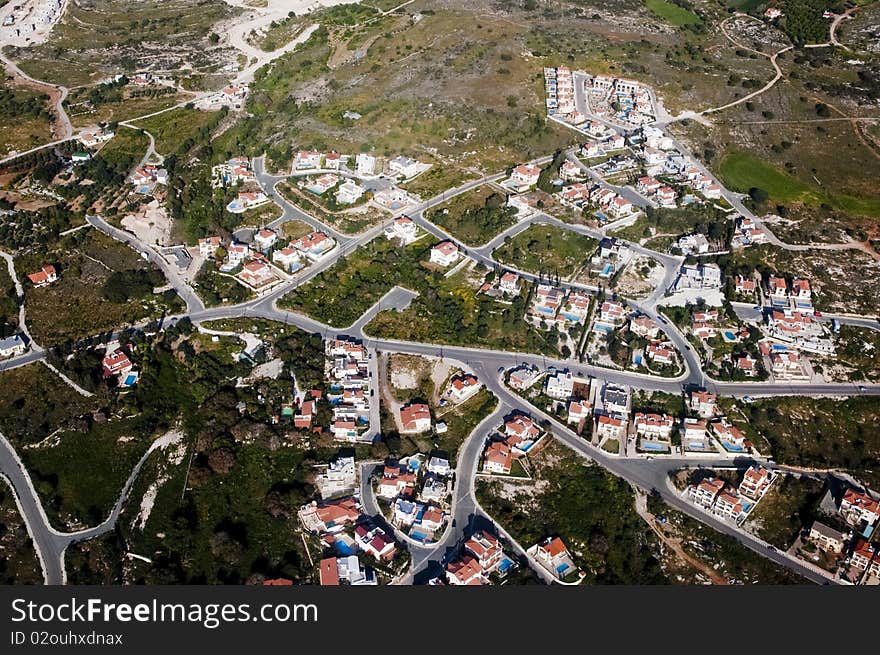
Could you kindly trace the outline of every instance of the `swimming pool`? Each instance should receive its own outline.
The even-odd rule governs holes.
[[[414,540],[424,544],[427,538],[427,534],[419,531],[412,531],[409,536]]]
[[[601,211],[597,211],[594,215],[595,216],[601,221],[606,222],[608,221],[608,217]]]
[[[733,452],[742,452],[745,450],[743,446],[738,445],[727,442],[721,442],[723,447],[728,451]]]
[[[513,563],[511,560],[505,557],[500,563],[498,569],[500,573],[504,573],[509,570]]]
[[[611,263],[607,263],[603,268],[601,273],[599,274],[602,276],[609,276],[613,270],[613,266]]]
[[[655,451],[666,451],[668,447],[664,444],[653,442],[643,442],[641,446],[642,450]]]
[[[728,341],[734,341],[737,339],[736,338],[735,334],[731,331],[724,331],[723,334],[724,338]]]

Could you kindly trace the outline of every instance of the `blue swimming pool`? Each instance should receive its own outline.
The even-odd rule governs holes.
[[[743,446],[738,445],[727,442],[721,442],[723,447],[728,451],[733,452],[742,452],[745,450]]]
[[[723,334],[725,338],[729,341],[735,341],[736,338],[734,333],[731,331],[724,331]]]
[[[557,574],[561,577],[563,576],[564,572],[568,570],[570,565],[566,564],[561,564],[556,567]]]
[[[606,222],[608,221],[608,217],[601,211],[597,211],[594,215],[601,221]]]
[[[338,540],[334,542],[334,546],[338,553],[344,556],[348,556],[354,554],[355,550],[346,543]]]
[[[427,534],[419,531],[412,531],[409,536],[414,540],[424,544],[427,538]]]
[[[509,570],[513,563],[511,560],[505,557],[500,563],[498,568],[499,572],[503,573]]]
[[[687,448],[689,450],[706,450],[706,446],[704,443],[700,442],[696,442],[688,445]]]
[[[783,352],[788,350],[788,346],[781,344],[773,344],[772,346],[772,350],[779,352]]]
[[[641,446],[643,450],[654,451],[664,451],[668,448],[663,444],[658,443],[654,442],[643,442]]]
[[[537,308],[539,312],[546,314],[551,315],[555,313],[555,310],[550,308],[541,306]]]
[[[601,275],[604,276],[608,276],[613,270],[613,265],[610,263],[606,263],[602,270]]]

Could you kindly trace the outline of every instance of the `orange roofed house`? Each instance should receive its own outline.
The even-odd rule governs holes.
[[[360,516],[360,511],[353,498],[343,498],[337,500],[329,501],[319,505],[314,501],[301,507],[299,514],[300,520],[306,529],[317,534],[340,532],[346,525],[355,523]]]
[[[57,280],[57,273],[55,267],[51,265],[44,265],[39,272],[28,274],[28,277],[35,287],[40,287],[45,286],[54,282]]]

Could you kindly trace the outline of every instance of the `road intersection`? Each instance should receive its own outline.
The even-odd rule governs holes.
[[[748,547],[814,581],[822,582],[814,571],[731,525],[708,515],[684,500],[667,483],[669,472],[694,463],[684,458],[625,458],[604,453],[507,389],[498,372],[524,363],[541,368],[569,369],[610,383],[678,394],[688,386],[701,386],[719,395],[756,397],[798,395],[827,396],[880,395],[880,385],[743,382],[724,382],[708,378],[683,334],[659,314],[658,304],[680,268],[682,258],[650,250],[634,243],[627,243],[635,252],[653,258],[664,267],[664,279],[645,300],[626,299],[631,308],[657,319],[684,359],[684,371],[674,379],[600,367],[578,361],[510,351],[386,339],[365,332],[368,324],[379,310],[405,308],[416,294],[396,286],[350,326],[334,327],[304,315],[279,308],[277,303],[283,296],[333,266],[338,260],[381,235],[386,223],[376,225],[357,235],[346,235],[292,205],[275,188],[284,177],[267,174],[263,158],[254,161],[257,179],[269,197],[281,207],[284,214],[270,225],[276,229],[289,220],[300,220],[335,237],[337,245],[329,254],[263,296],[236,305],[207,308],[183,276],[152,247],[94,215],[88,218],[89,225],[132,247],[161,269],[171,285],[186,303],[186,313],[163,318],[162,325],[172,325],[185,316],[194,323],[233,318],[260,318],[293,326],[327,338],[342,334],[362,340],[375,359],[377,352],[396,352],[458,360],[467,363],[499,400],[498,408],[470,434],[459,453],[452,507],[452,522],[438,543],[422,546],[410,543],[413,561],[407,580],[419,579],[446,562],[479,518],[485,516],[474,496],[477,467],[485,439],[507,413],[517,408],[549,421],[551,432],[562,444],[648,492],[655,488],[668,504],[735,538]],[[111,514],[100,526],[76,533],[60,533],[51,527],[31,482],[12,446],[3,439],[0,443],[0,471],[6,475],[12,485],[44,567],[46,581],[51,584],[64,583],[63,553],[69,543],[94,537],[112,528],[127,499],[128,491],[144,460],[134,469]],[[501,173],[470,181],[405,211],[417,225],[438,239],[455,241],[466,256],[491,269],[513,270],[527,281],[538,281],[540,276],[502,264],[493,258],[493,250],[507,238],[537,224],[545,224],[601,239],[605,233],[586,226],[569,224],[540,212],[508,228],[487,243],[476,247],[464,243],[425,217],[426,210],[460,194],[503,178]],[[46,352],[36,349],[0,363],[0,371],[45,359]],[[369,513],[378,513],[368,484],[360,490],[363,504]],[[732,465],[728,458],[699,463],[703,465]],[[560,282],[560,287],[592,289],[575,283]],[[535,163],[546,163],[552,158],[544,156]]]

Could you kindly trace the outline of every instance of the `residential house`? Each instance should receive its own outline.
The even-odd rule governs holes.
[[[331,461],[324,472],[315,477],[315,484],[323,499],[337,495],[354,493],[356,482],[356,471],[355,458],[351,456],[344,457],[340,456]],[[302,405],[314,404],[314,400]]]
[[[366,192],[366,190],[355,182],[349,180],[342,183],[338,188],[335,197],[337,203],[341,205],[356,203]]]
[[[331,173],[326,173],[305,184],[305,188],[317,195],[321,195],[334,187],[338,184],[340,179],[338,175]]]
[[[676,362],[675,351],[668,342],[651,341],[645,351],[648,359],[658,364],[670,366]]]
[[[741,450],[750,446],[750,444],[741,430],[735,426],[728,423],[724,420],[710,422],[710,426],[713,436],[728,450]]]
[[[126,354],[122,350],[117,350],[110,353],[106,354],[102,361],[103,377],[118,376],[124,375],[133,369],[133,365]]]
[[[758,371],[757,366],[757,360],[752,357],[748,353],[747,355],[736,358],[735,363],[735,368],[743,373],[747,376],[752,377],[757,376]]]
[[[255,259],[246,263],[239,275],[240,279],[252,287],[257,288],[265,286],[277,280],[270,266],[263,261]]]
[[[377,496],[386,499],[391,499],[400,496],[411,496],[415,488],[415,475],[407,470],[399,466],[384,466],[383,475],[379,481],[377,487]]]
[[[262,252],[271,248],[277,242],[277,234],[272,230],[263,228],[254,235],[254,244],[256,245],[256,249]]]
[[[389,169],[392,174],[398,175],[405,179],[409,179],[420,173],[425,167],[417,161],[402,155],[391,159],[388,163]]]
[[[208,237],[198,239],[199,254],[204,257],[212,257],[218,248],[223,244],[220,236],[210,236]]]
[[[295,427],[299,429],[306,429],[310,428],[316,414],[317,404],[315,400],[310,400],[302,403],[298,413],[293,417]]]
[[[492,441],[488,446],[485,451],[482,469],[484,473],[506,474],[510,473],[513,458],[511,448],[505,443],[501,441]]]
[[[725,485],[723,480],[712,478],[706,478],[696,485],[690,485],[688,493],[695,503],[707,509],[712,507]]]
[[[447,394],[452,402],[461,403],[477,393],[483,386],[474,375],[468,374],[454,376],[451,380]]]
[[[375,527],[371,529],[366,525],[362,524],[355,527],[355,539],[360,549],[366,553],[372,556],[377,560],[386,561],[391,561],[396,553],[396,546],[393,538],[389,535],[380,527]]]
[[[602,391],[602,406],[606,412],[623,414],[627,414],[629,410],[629,393],[626,387],[606,384]]]
[[[467,555],[447,563],[446,572],[446,578],[450,585],[461,586],[461,585],[472,586],[484,585],[486,582],[483,575],[483,571],[477,559]]]
[[[738,519],[743,513],[744,507],[741,499],[739,495],[736,491],[727,489],[722,489],[716,498],[713,508],[713,512],[715,515],[725,519],[734,520]]]
[[[575,567],[564,543],[559,537],[551,538],[549,537],[527,550],[533,556],[537,562],[558,579],[562,580],[570,573],[574,571]]]
[[[497,538],[486,531],[481,531],[472,535],[464,545],[464,550],[476,559],[484,575],[487,575],[496,570],[501,562],[503,555],[503,550]]]
[[[880,517],[880,503],[864,493],[849,488],[845,493],[840,504],[839,510],[849,524],[857,525],[863,522],[869,525],[873,525]]]
[[[459,251],[457,245],[450,241],[444,241],[431,248],[430,257],[430,261],[444,267],[454,264],[459,258]]]
[[[510,387],[516,390],[523,391],[531,387],[540,376],[542,374],[537,369],[526,366],[521,366],[511,371],[508,379],[508,383]]]
[[[301,260],[300,253],[294,248],[289,246],[284,248],[273,251],[272,256],[272,261],[279,265],[285,272],[290,272],[295,268],[299,268]]]
[[[427,466],[427,471],[436,475],[445,476],[450,475],[453,471],[448,458],[436,455],[430,457]]]
[[[537,184],[541,171],[540,167],[534,165],[524,164],[515,167],[511,174],[510,181],[520,190],[524,190]]]
[[[383,231],[389,240],[395,238],[400,240],[401,245],[407,245],[415,241],[418,235],[418,226],[409,217],[403,216],[395,219],[390,226]]]
[[[871,565],[876,563],[877,550],[874,545],[863,539],[859,539],[854,546],[853,551],[850,557],[850,565],[865,572],[872,568],[875,572],[879,567]]]
[[[737,294],[744,295],[753,296],[756,290],[756,281],[751,278],[747,278],[741,275],[737,275],[735,282],[735,291]]]
[[[227,248],[227,254],[226,263],[233,268],[241,264],[250,254],[250,249],[247,244],[231,243]]]
[[[542,432],[533,421],[527,416],[522,414],[518,414],[504,423],[504,431],[505,435],[516,438],[513,440],[508,440],[508,444],[515,445],[524,442],[535,441]]]
[[[324,155],[324,159],[323,168],[331,170],[339,170],[342,158],[340,154],[336,152],[331,152]]]
[[[701,418],[711,418],[715,413],[717,405],[717,396],[704,390],[697,390],[691,392],[689,400],[689,410],[696,412]]]
[[[641,314],[630,319],[629,327],[629,331],[637,336],[648,339],[656,339],[660,333],[660,327],[655,320],[645,315]]]
[[[836,553],[838,554],[842,553],[846,540],[845,536],[840,532],[818,521],[814,521],[810,527],[808,539],[823,551]]]
[[[328,236],[322,232],[313,232],[290,243],[290,246],[303,253],[310,259],[315,261],[335,246],[335,240]]]
[[[674,424],[674,417],[664,414],[636,412],[634,416],[634,426],[637,434],[652,439],[669,440]]]
[[[392,504],[392,515],[391,520],[392,524],[398,527],[405,528],[411,527],[416,520],[418,515],[424,508],[420,505],[414,502],[401,498],[397,498]]]
[[[517,294],[519,291],[519,277],[514,273],[510,272],[506,272],[499,278],[499,287],[504,293]]]
[[[9,337],[0,339],[0,358],[5,358],[23,354],[26,348],[25,343],[21,337],[17,334]]]
[[[622,440],[626,435],[627,422],[625,416],[621,414],[610,414],[602,413],[598,415],[596,425],[596,434],[599,439],[605,438]]]
[[[57,272],[53,265],[44,265],[39,272],[28,274],[28,278],[35,287],[39,288],[50,284],[54,282],[58,279]]]
[[[762,497],[769,488],[774,478],[771,472],[767,469],[759,465],[755,465],[747,469],[737,491],[742,495],[748,498],[756,501]]]
[[[568,403],[567,412],[567,423],[578,425],[578,429],[581,429],[586,422],[590,418],[592,411],[589,401],[581,401],[573,400]]]
[[[376,157],[363,153],[361,153],[356,156],[356,175],[359,177],[369,177],[375,175]]]
[[[430,430],[431,426],[431,413],[428,405],[423,403],[413,403],[400,408],[401,429],[401,433],[406,434],[420,433]]]
[[[319,564],[319,576],[320,586],[339,586],[339,577],[336,557],[322,558]]]
[[[360,516],[360,510],[354,499],[349,497],[325,502],[319,504],[314,501],[301,507],[299,514],[299,518],[303,525],[308,531],[319,534],[340,532],[347,525],[356,523]]]
[[[323,155],[322,153],[315,151],[298,151],[294,158],[294,172],[306,170],[315,170],[320,169],[322,161]]]

